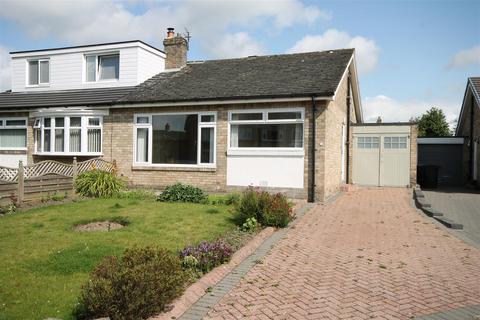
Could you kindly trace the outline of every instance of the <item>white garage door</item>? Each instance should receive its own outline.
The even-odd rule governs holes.
[[[353,183],[362,185],[385,186],[408,186],[410,183],[410,139],[408,134],[384,133],[386,134],[372,133],[354,134],[353,163]]]

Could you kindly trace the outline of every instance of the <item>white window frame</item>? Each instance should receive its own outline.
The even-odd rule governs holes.
[[[231,110],[228,112],[227,155],[273,155],[296,156],[304,156],[305,144],[305,108],[270,108],[268,109],[249,109]],[[274,147],[266,148],[256,147],[252,148],[236,147],[231,147],[231,126],[239,124],[302,124],[302,147]],[[300,112],[301,116],[300,119],[282,119],[268,120],[268,113],[277,113],[280,112]],[[232,120],[232,115],[239,113],[262,113],[262,120]]]
[[[38,59],[27,59],[26,62],[26,78],[25,76],[26,84],[25,82],[26,87],[47,87],[50,85],[51,75],[51,69],[50,58],[40,58]],[[38,83],[36,84],[30,84],[30,72],[29,63],[32,62],[36,62],[34,61],[38,62],[37,70],[38,74]],[[40,70],[40,66],[41,62],[47,61],[49,65],[48,67],[49,81],[50,82],[41,82]]]
[[[28,145],[28,138],[27,140],[28,131],[27,126],[28,128],[28,118],[26,117],[2,117],[0,120],[1,124],[0,125],[0,130],[5,129],[25,129],[25,137],[27,145]],[[11,125],[7,126],[6,122],[9,120],[21,120],[25,122],[25,125]],[[0,150],[27,150],[27,146],[23,147],[0,147]]]
[[[217,111],[206,111],[204,112],[181,112],[159,113],[148,113],[134,114],[133,147],[133,165],[136,166],[167,167],[194,168],[216,168],[217,137]],[[197,126],[197,164],[166,164],[152,163],[153,137],[153,131],[152,116],[159,116],[175,115],[197,115],[198,119]],[[213,163],[201,163],[201,128],[213,128],[214,132],[213,151]],[[137,130],[140,128],[148,128],[148,160],[145,162],[137,162]],[[207,115],[214,116],[214,122],[201,122],[201,117]],[[143,117],[148,117],[148,123],[137,123],[137,119]]]
[[[382,137],[382,148],[386,150],[404,150],[408,149],[409,141],[408,136],[404,135],[386,135]],[[393,142],[393,138],[398,138],[398,142]],[[386,142],[386,138],[390,138],[390,142]],[[401,142],[401,139],[405,138],[405,142]],[[397,147],[393,148],[394,143],[397,144]],[[401,144],[405,144],[405,147],[401,147]],[[390,144],[390,147],[386,147],[387,144]]]
[[[115,52],[108,51],[110,52],[89,53],[84,55],[83,60],[83,82],[89,84],[101,82],[101,83],[108,82],[118,82],[120,79],[120,52],[118,51],[113,51]],[[102,80],[100,79],[99,58],[102,56],[115,56],[113,55],[117,55],[119,60],[119,70],[118,79],[106,79]],[[87,57],[95,57],[95,80],[91,81],[87,81]]]
[[[63,114],[51,114],[49,115],[44,115],[35,117],[34,128],[41,131],[40,137],[41,147],[39,152],[37,149],[38,141],[35,133],[34,135],[34,155],[75,156],[99,156],[103,155],[103,115],[83,115],[73,114],[69,115]],[[73,129],[81,129],[81,152],[70,152],[70,118],[81,117],[81,127],[76,127]],[[55,118],[64,118],[64,151],[55,151]],[[92,128],[100,129],[101,139],[100,148],[101,146],[100,152],[88,152],[88,140],[87,131]],[[50,151],[44,151],[44,129],[45,131],[44,122],[45,118],[51,118],[51,124],[48,129],[52,130],[50,134]],[[91,118],[99,118],[99,126],[89,126],[87,120]],[[40,124],[35,125],[37,119],[40,119]]]

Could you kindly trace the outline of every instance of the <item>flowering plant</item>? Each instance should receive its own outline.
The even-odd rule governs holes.
[[[222,264],[229,261],[233,253],[233,249],[227,244],[220,240],[216,240],[218,241],[210,242],[202,241],[201,243],[195,246],[188,246],[181,250],[179,254],[182,260],[191,259],[186,257],[192,257],[196,258],[197,262],[195,266],[197,269],[205,273]]]

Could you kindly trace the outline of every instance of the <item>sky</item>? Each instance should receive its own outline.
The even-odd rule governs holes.
[[[279,54],[355,47],[364,117],[366,121],[375,121],[380,115],[384,121],[406,121],[421,114],[433,106],[443,109],[452,127],[458,117],[468,76],[480,76],[480,0],[442,0],[406,1],[386,0],[366,1],[248,0],[238,1],[189,0],[182,1],[124,0],[82,0],[44,1],[0,0],[0,90],[7,90],[10,86],[9,51],[15,51],[138,39],[162,49],[167,27],[174,27],[177,32],[185,33],[187,29],[192,35],[188,60],[197,60],[241,57],[252,55]]]

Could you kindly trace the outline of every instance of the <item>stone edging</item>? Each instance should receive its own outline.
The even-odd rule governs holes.
[[[443,320],[460,319],[467,320],[480,319],[480,304],[474,305],[464,307],[431,314],[421,316],[413,318],[416,320]]]
[[[201,317],[195,317],[195,310],[206,301],[215,302],[212,306],[232,288],[244,276],[236,277],[240,273],[246,274],[250,270],[251,266],[245,269],[242,265],[251,260],[255,262],[258,258],[257,256],[260,251],[265,256],[271,248],[271,243],[266,251],[261,249],[270,239],[279,237],[277,235],[288,228],[282,229],[278,231],[271,227],[267,227],[258,234],[244,246],[234,253],[229,263],[218,267],[206,274],[186,289],[182,296],[177,299],[173,302],[174,308],[167,312],[155,316],[149,319],[152,320],[191,319],[201,319]],[[296,218],[291,225],[293,225],[312,205],[302,203],[296,205]],[[211,299],[213,293],[213,297],[218,297],[218,300]],[[206,313],[210,310],[210,303]],[[283,237],[283,232],[280,237]],[[189,315],[192,314],[194,318]]]
[[[433,209],[430,203],[429,203],[420,187],[416,187],[413,191],[414,196],[417,207],[421,209],[426,215],[435,219],[447,227],[453,229],[463,229],[463,225],[445,217],[443,213],[437,210]]]

